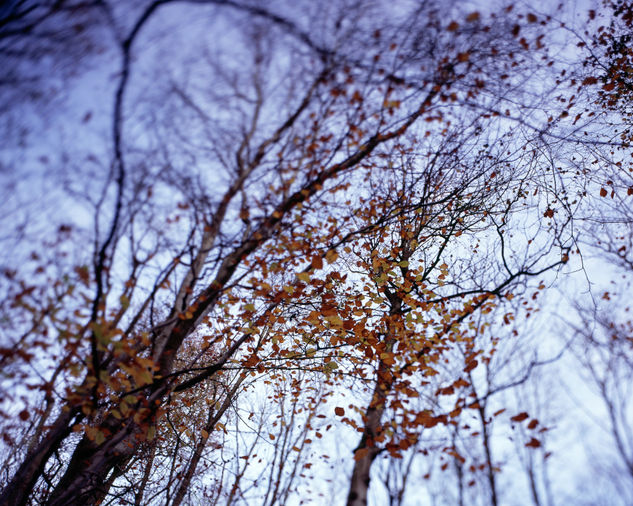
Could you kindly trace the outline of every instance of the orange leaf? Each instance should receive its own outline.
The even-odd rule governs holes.
[[[464,379],[463,378],[459,378],[453,385],[457,388],[466,387],[470,385],[470,383]]]
[[[607,191],[605,188],[601,188],[600,192],[600,196],[602,197],[606,197],[608,192]]]
[[[340,407],[336,407],[335,410],[335,414],[338,416],[342,416],[346,413],[345,412],[344,408]]]
[[[475,369],[477,367],[478,363],[479,362],[475,359],[468,363],[464,369],[464,372],[468,373]]]
[[[321,257],[317,255],[316,255],[312,257],[311,264],[314,269],[321,269],[323,266],[323,261]]]
[[[354,461],[358,461],[366,457],[369,452],[369,448],[360,448],[355,451],[354,456]]]
[[[535,429],[538,425],[539,423],[537,419],[532,419],[529,423],[527,427],[529,428],[527,429]]]
[[[466,21],[470,22],[474,22],[479,20],[480,18],[480,13],[475,11],[475,12],[470,13],[466,18]]]

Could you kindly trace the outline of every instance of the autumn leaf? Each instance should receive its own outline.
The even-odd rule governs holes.
[[[527,412],[522,412],[510,418],[511,421],[519,423],[529,418],[529,416]]]
[[[297,274],[297,278],[302,281],[307,283],[310,282],[311,277],[309,273],[307,272],[301,272]]]
[[[542,446],[541,442],[535,438],[531,438],[529,442],[524,445],[527,447],[534,448],[538,448]]]
[[[329,250],[326,254],[325,259],[326,257],[327,262],[330,264],[334,263],[338,257],[338,252],[335,250]]]
[[[606,189],[605,188],[601,188],[600,191],[600,196],[602,197],[606,197],[608,193]]]
[[[316,255],[312,257],[311,261],[311,265],[314,269],[318,270],[322,268],[323,266],[323,261],[321,257],[322,256]]]
[[[457,30],[458,30],[460,25],[455,21],[453,21],[447,26],[447,30],[453,32]]]
[[[335,414],[338,416],[344,416],[345,412],[344,408],[340,407],[335,407]]]
[[[478,363],[479,362],[475,359],[474,359],[467,363],[467,364],[465,368],[464,367],[464,372],[468,373],[475,369],[477,367]]]
[[[358,461],[364,458],[368,455],[370,449],[366,448],[358,448],[354,453],[354,461]]]
[[[457,61],[460,62],[465,62],[469,61],[469,58],[470,56],[468,52],[461,52],[463,53],[458,53],[457,57]]]
[[[549,208],[544,212],[544,217],[551,218],[554,216],[554,212],[553,209]]]
[[[104,443],[105,439],[105,434],[100,430],[95,430],[94,435],[94,442],[98,445],[100,445]]]

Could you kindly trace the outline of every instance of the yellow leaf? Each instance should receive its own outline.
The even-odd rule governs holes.
[[[307,283],[310,281],[311,277],[309,273],[307,272],[301,272],[297,274],[297,278],[302,281]]]
[[[329,250],[326,254],[326,256],[325,257],[328,263],[331,264],[336,261],[337,257],[338,259],[338,252],[337,254],[336,250]]]
[[[105,436],[103,432],[99,430],[96,430],[94,433],[94,441],[97,445],[101,445],[105,440]]]
[[[331,316],[327,316],[325,317],[326,321],[327,321],[333,325],[339,327],[343,325],[343,320],[337,315],[333,315]]]

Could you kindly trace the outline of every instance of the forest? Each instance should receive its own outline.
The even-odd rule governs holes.
[[[633,504],[633,321],[630,308],[633,267],[633,6],[628,0],[537,1],[389,0],[8,0],[0,10],[0,506],[146,505],[551,506],[625,506]]]

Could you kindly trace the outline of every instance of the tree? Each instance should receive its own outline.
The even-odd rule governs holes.
[[[558,123],[542,115],[556,88],[529,93],[539,73],[545,19],[506,11],[488,18],[430,1],[386,12],[381,2],[290,3],[269,9],[256,2],[210,1],[190,2],[150,1],[133,10],[123,3],[16,5],[8,17],[35,29],[58,17],[73,26],[75,9],[88,9],[96,24],[86,35],[108,30],[121,64],[110,87],[112,109],[98,121],[86,112],[79,129],[99,131],[108,120],[109,146],[94,153],[72,145],[62,167],[68,193],[81,197],[75,210],[89,215],[91,223],[58,223],[37,252],[17,251],[26,260],[5,267],[6,294],[2,308],[7,343],[2,346],[4,438],[8,454],[0,504],[96,504],[111,501],[184,503],[206,458],[218,490],[194,489],[199,496],[229,503],[265,482],[263,497],[272,504],[286,499],[301,472],[319,417],[328,415],[362,434],[353,456],[348,503],[366,504],[372,464],[381,453],[395,459],[417,445],[421,429],[456,426],[461,411],[478,408],[485,432],[488,414],[471,375],[495,354],[483,341],[476,319],[522,296],[530,282],[567,264],[574,238],[571,218],[575,208],[557,186],[570,177],[564,171],[544,171],[583,143],[575,137],[557,145]],[[279,427],[254,408],[245,418],[248,388],[270,394],[279,412]],[[257,479],[254,461],[263,438],[270,446],[271,472]],[[429,395],[431,380],[449,357],[453,365]],[[359,397],[343,407],[337,397],[350,386]],[[436,400],[428,406],[413,405],[420,392]],[[224,463],[220,440],[234,452]],[[487,474],[494,481],[490,451]],[[459,460],[456,448],[443,451]],[[182,60],[173,47],[185,47]],[[324,410],[331,397],[335,410]]]

